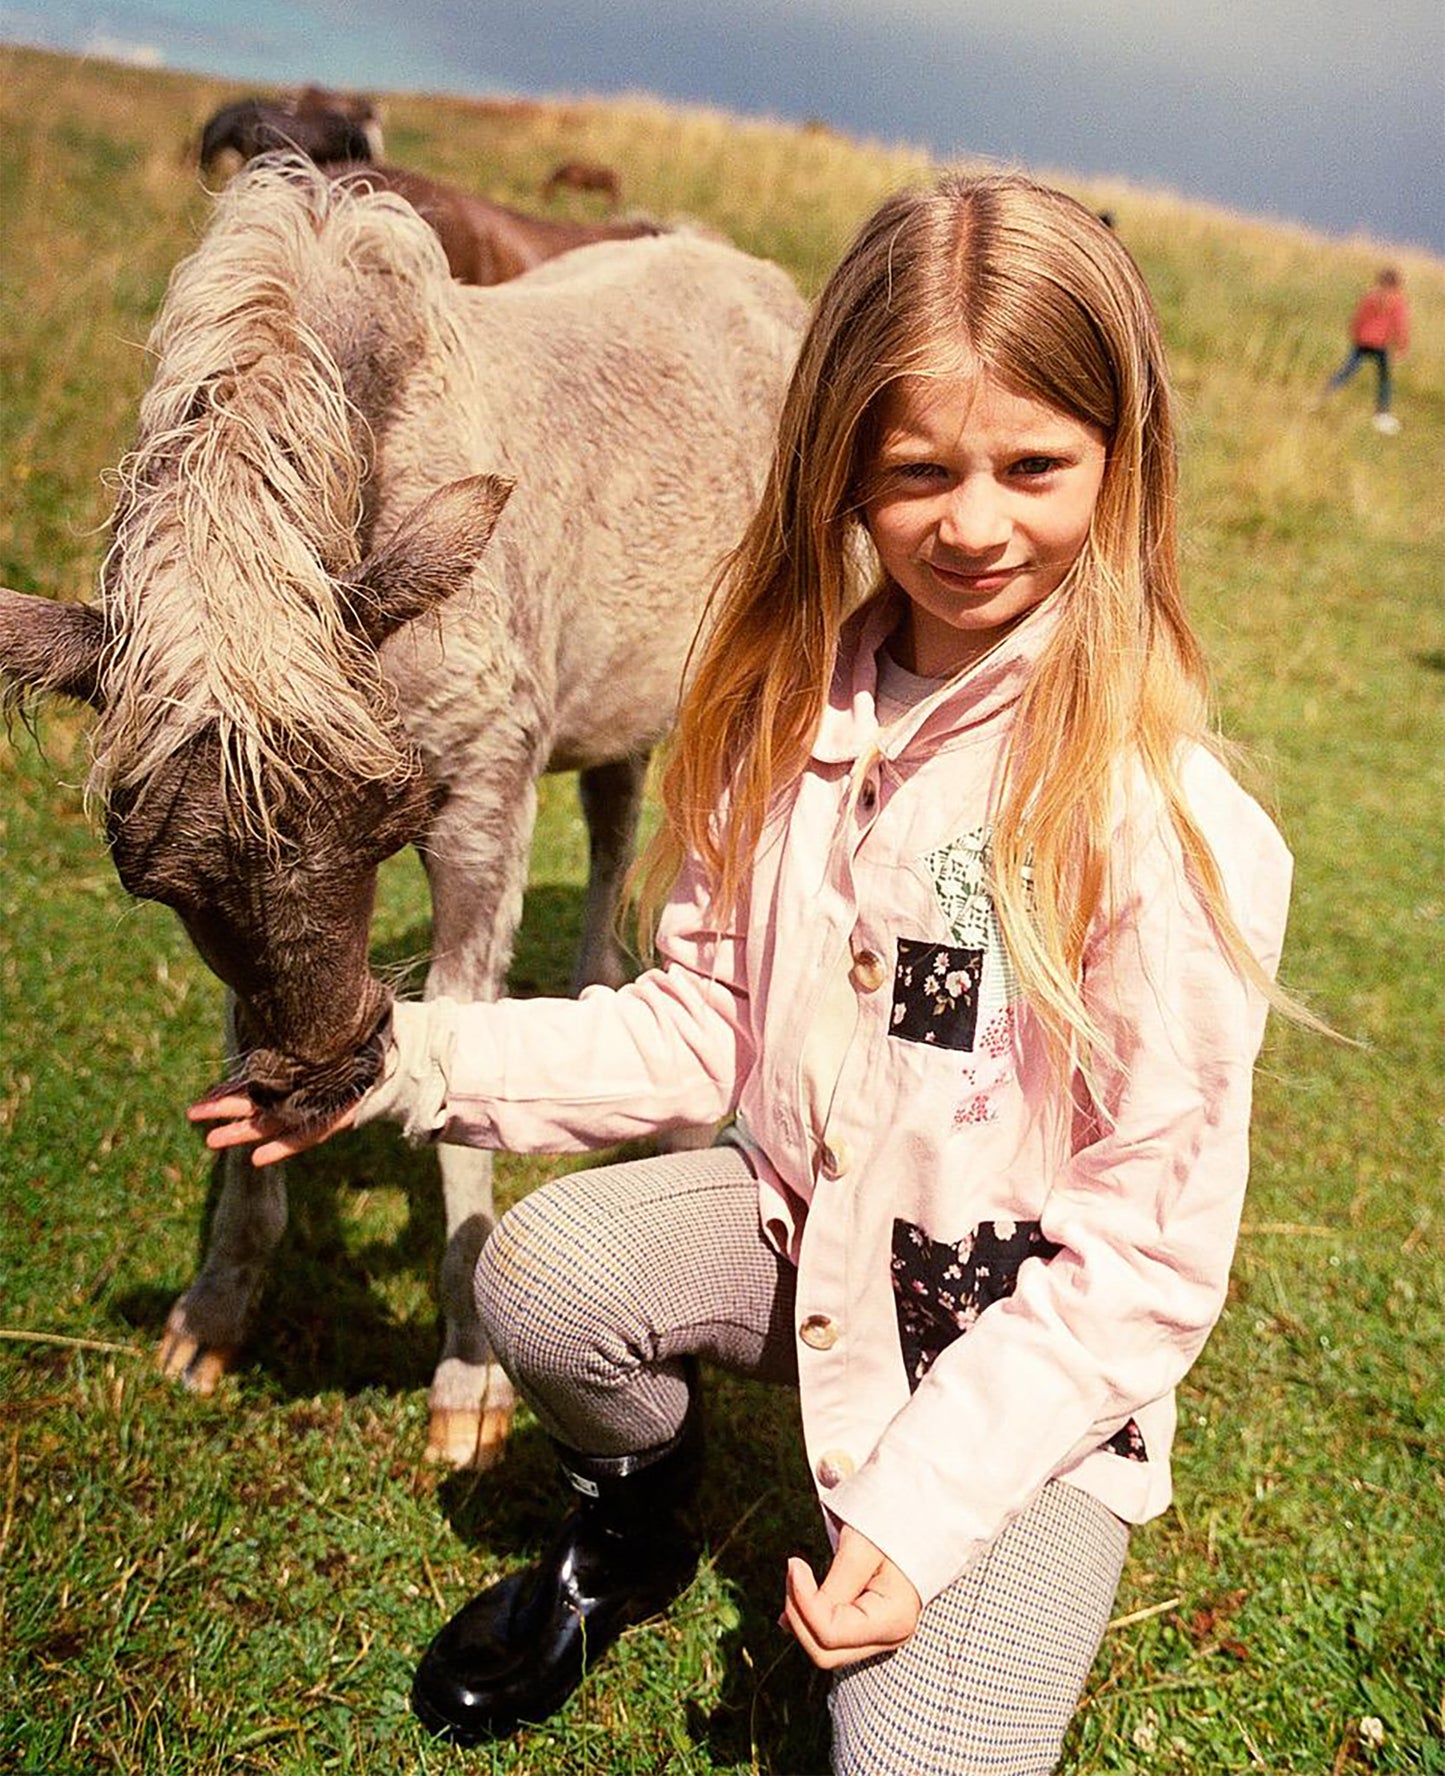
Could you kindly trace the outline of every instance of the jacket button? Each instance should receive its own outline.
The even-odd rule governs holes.
[[[862,992],[870,993],[875,992],[884,985],[887,975],[886,967],[882,958],[872,950],[865,949],[857,952],[853,957],[850,976],[855,987]]]
[[[812,1349],[822,1351],[830,1350],[837,1343],[838,1331],[836,1324],[827,1314],[811,1314],[804,1319],[799,1330],[799,1335],[803,1343]]]
[[[856,1471],[856,1465],[847,1451],[831,1450],[823,1453],[816,1466],[815,1473],[820,1486],[830,1489],[851,1477]]]
[[[852,1160],[851,1151],[846,1142],[840,1140],[832,1144],[824,1144],[820,1149],[818,1159],[819,1169],[826,1178],[835,1180],[843,1176],[848,1170]]]

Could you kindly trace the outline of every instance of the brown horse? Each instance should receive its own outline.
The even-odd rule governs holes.
[[[573,161],[560,164],[548,175],[541,188],[541,198],[548,203],[563,189],[582,193],[599,193],[605,196],[614,210],[619,206],[621,199],[621,177],[614,168],[597,163]]]
[[[150,342],[157,369],[123,468],[98,608],[0,591],[0,668],[18,688],[82,696],[96,706],[92,778],[116,866],[129,892],[170,904],[235,1001],[234,1077],[294,1128],[329,1115],[375,1082],[385,1049],[392,995],[368,970],[368,931],[378,863],[408,842],[419,846],[432,892],[433,956],[426,992],[476,1000],[501,993],[523,891],[539,774],[578,769],[593,851],[580,982],[618,983],[625,972],[612,927],[650,749],[669,724],[683,662],[717,563],[736,541],[755,500],[803,317],[802,299],[779,268],[690,234],[585,247],[493,289],[451,280],[435,235],[398,196],[327,180],[310,166],[259,163],[231,182],[198,249],[177,268]],[[470,1274],[492,1222],[489,1155],[441,1147],[448,1236],[440,1280],[446,1339],[431,1391],[430,1455],[485,1466],[504,1446],[512,1393],[476,1322]],[[203,1269],[172,1310],[161,1352],[167,1371],[208,1393],[241,1344],[287,1212],[281,1169],[225,1168]]]
[[[380,124],[380,115],[376,101],[368,95],[351,93],[309,84],[293,92],[285,102],[285,107],[302,114],[312,114],[329,112],[347,116],[363,124]]]
[[[374,106],[368,101],[346,101],[333,107],[323,89],[307,88],[291,102],[276,103],[252,97],[223,106],[205,122],[198,149],[201,172],[208,174],[223,154],[233,153],[243,164],[267,152],[289,151],[301,153],[321,167],[336,162],[367,162],[381,155],[381,133]]]
[[[557,220],[528,215],[416,172],[392,166],[336,165],[325,168],[329,176],[378,190],[388,190],[407,200],[438,234],[454,278],[469,284],[486,285],[504,282],[555,256],[604,240],[637,239],[666,232],[659,224],[644,219],[595,222]]]

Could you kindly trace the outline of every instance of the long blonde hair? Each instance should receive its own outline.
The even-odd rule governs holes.
[[[1229,910],[1219,869],[1178,782],[1181,742],[1224,750],[1212,731],[1204,660],[1180,598],[1176,551],[1177,463],[1171,404],[1158,321],[1140,272],[1116,235],[1080,203],[1021,175],[946,176],[933,186],[893,195],[865,225],[821,294],[781,415],[776,451],[762,502],[719,582],[714,619],[694,663],[662,782],[663,824],[642,869],[644,916],[690,852],[706,870],[719,926],[735,912],[769,809],[803,771],[827,691],[843,622],[858,600],[854,547],[885,394],[901,379],[981,366],[1009,388],[1100,429],[1108,443],[1105,472],[1085,545],[1059,593],[1060,619],[1018,705],[992,828],[990,890],[1017,979],[1060,1057],[1088,1064],[1100,1041],[1082,998],[1080,975],[1086,930],[1108,898],[1110,841],[1121,760],[1137,758],[1166,805],[1194,882],[1236,969],[1277,1003],[1289,1004],[1258,965]]]

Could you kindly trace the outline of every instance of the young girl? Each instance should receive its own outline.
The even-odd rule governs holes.
[[[1283,933],[1291,865],[1276,829],[1226,772],[1208,726],[1202,662],[1176,584],[1174,437],[1157,323],[1138,271],[1115,235],[1072,199],[1018,177],[955,178],[893,198],[866,225],[822,295],[794,377],[765,499],[734,559],[684,700],[649,881],[673,880],[657,932],[659,964],[631,985],[566,1001],[398,1005],[388,1074],[345,1122],[395,1116],[415,1138],[560,1152],[735,1118],[713,1149],[580,1172],[539,1189],[505,1216],[478,1261],[477,1300],[499,1356],[553,1438],[579,1501],[541,1565],[482,1593],[442,1630],[416,1674],[416,1707],[433,1728],[468,1743],[554,1710],[624,1625],[661,1608],[690,1580],[696,1549],[680,1517],[698,1473],[697,1360],[800,1387],[808,1463],[835,1552],[820,1583],[801,1559],[787,1562],[782,1621],[832,1681],[833,1769],[872,1776],[1051,1770],[1108,1618],[1129,1530],[1167,1507],[1175,1391],[1220,1312],[1245,1187],[1251,1079]],[[234,1094],[195,1107],[213,1146],[258,1142],[258,1164],[301,1148]]]

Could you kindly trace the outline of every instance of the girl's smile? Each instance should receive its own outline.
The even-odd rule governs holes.
[[[885,400],[879,442],[864,508],[866,524],[885,573],[908,600],[908,618],[896,639],[902,665],[929,678],[953,675],[989,651],[1010,628],[1061,585],[1085,543],[1105,470],[1106,444],[1101,430],[1037,400],[1014,393],[981,368],[976,374],[901,380]]]

